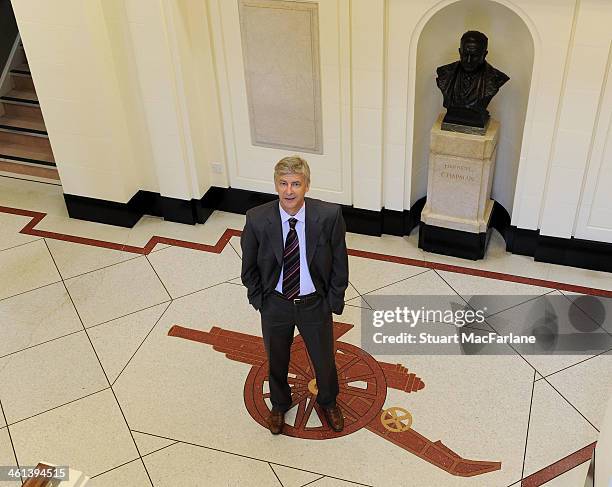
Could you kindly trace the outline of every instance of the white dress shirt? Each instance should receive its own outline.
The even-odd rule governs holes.
[[[290,230],[289,219],[294,217],[298,220],[295,226],[298,238],[300,258],[300,290],[299,295],[301,296],[310,294],[316,291],[315,287],[312,281],[307,262],[305,230],[305,202],[295,216],[291,215],[284,211],[279,201],[279,209],[282,225],[283,247],[284,247],[289,230]],[[281,268],[280,277],[275,290],[282,293],[283,277],[283,269]]]

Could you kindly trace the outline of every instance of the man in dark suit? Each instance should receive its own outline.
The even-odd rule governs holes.
[[[345,238],[345,225],[339,205],[305,197],[310,185],[310,172],[307,162],[298,156],[284,158],[276,164],[274,173],[275,187],[280,199],[253,208],[246,213],[246,223],[241,237],[242,259],[241,279],[247,290],[248,300],[256,310],[260,311],[263,337],[269,364],[269,385],[272,408],[268,421],[270,431],[274,434],[282,433],[285,412],[292,407],[291,390],[287,379],[291,348],[296,324],[305,343],[315,371],[318,392],[317,399],[331,428],[336,431],[342,431],[344,423],[342,413],[335,402],[339,389],[334,355],[335,351],[332,324],[332,313],[341,314],[344,307],[344,296],[348,283],[348,259]]]

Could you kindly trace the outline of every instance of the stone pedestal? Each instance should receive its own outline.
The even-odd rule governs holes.
[[[421,214],[419,245],[424,250],[471,259],[478,259],[484,257],[488,233],[488,229],[494,202],[490,197],[494,171],[499,129],[499,122],[491,120],[484,135],[475,135],[441,130],[443,115],[439,116],[431,131],[428,179],[427,200]]]

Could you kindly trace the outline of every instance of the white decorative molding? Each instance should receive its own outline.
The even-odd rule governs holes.
[[[318,23],[318,4],[276,0],[239,0],[241,38],[252,144],[258,146],[322,154],[322,135],[320,69]]]
[[[165,31],[165,35],[169,53],[169,62],[172,68],[171,77],[173,82],[174,94],[174,100],[176,109],[177,121],[180,137],[181,159],[184,165],[184,173],[186,181],[186,185],[190,190],[190,198],[200,199],[202,196],[198,183],[195,158],[193,147],[191,126],[188,113],[184,79],[181,67],[180,51],[177,38],[174,4],[162,1],[161,4],[161,9]]]
[[[575,225],[574,235],[578,238],[606,242],[612,242],[612,199],[610,195],[610,185],[612,181],[612,40],[609,47],[606,65],[606,71],[598,108],[592,143],[587,164],[585,180],[582,189]]]
[[[322,133],[324,154],[252,145],[240,25],[239,1],[208,0],[213,44],[215,70],[217,76],[227,162],[231,187],[269,193],[274,193],[273,166],[280,158],[296,153],[308,160],[311,168],[311,179],[310,196],[344,204],[352,204],[351,86],[350,0],[335,0],[313,3],[318,6],[320,50]]]
[[[9,92],[12,88],[8,81],[10,77],[9,76],[9,71],[11,70],[15,56],[21,40],[19,32],[16,37],[12,47],[1,75],[0,76],[0,96],[4,95]]]

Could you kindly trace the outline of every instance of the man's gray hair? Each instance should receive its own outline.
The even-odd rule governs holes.
[[[292,174],[303,174],[307,185],[310,185],[310,169],[307,161],[296,155],[294,156],[289,156],[282,159],[275,165],[274,172],[274,178],[275,182],[281,176]]]

